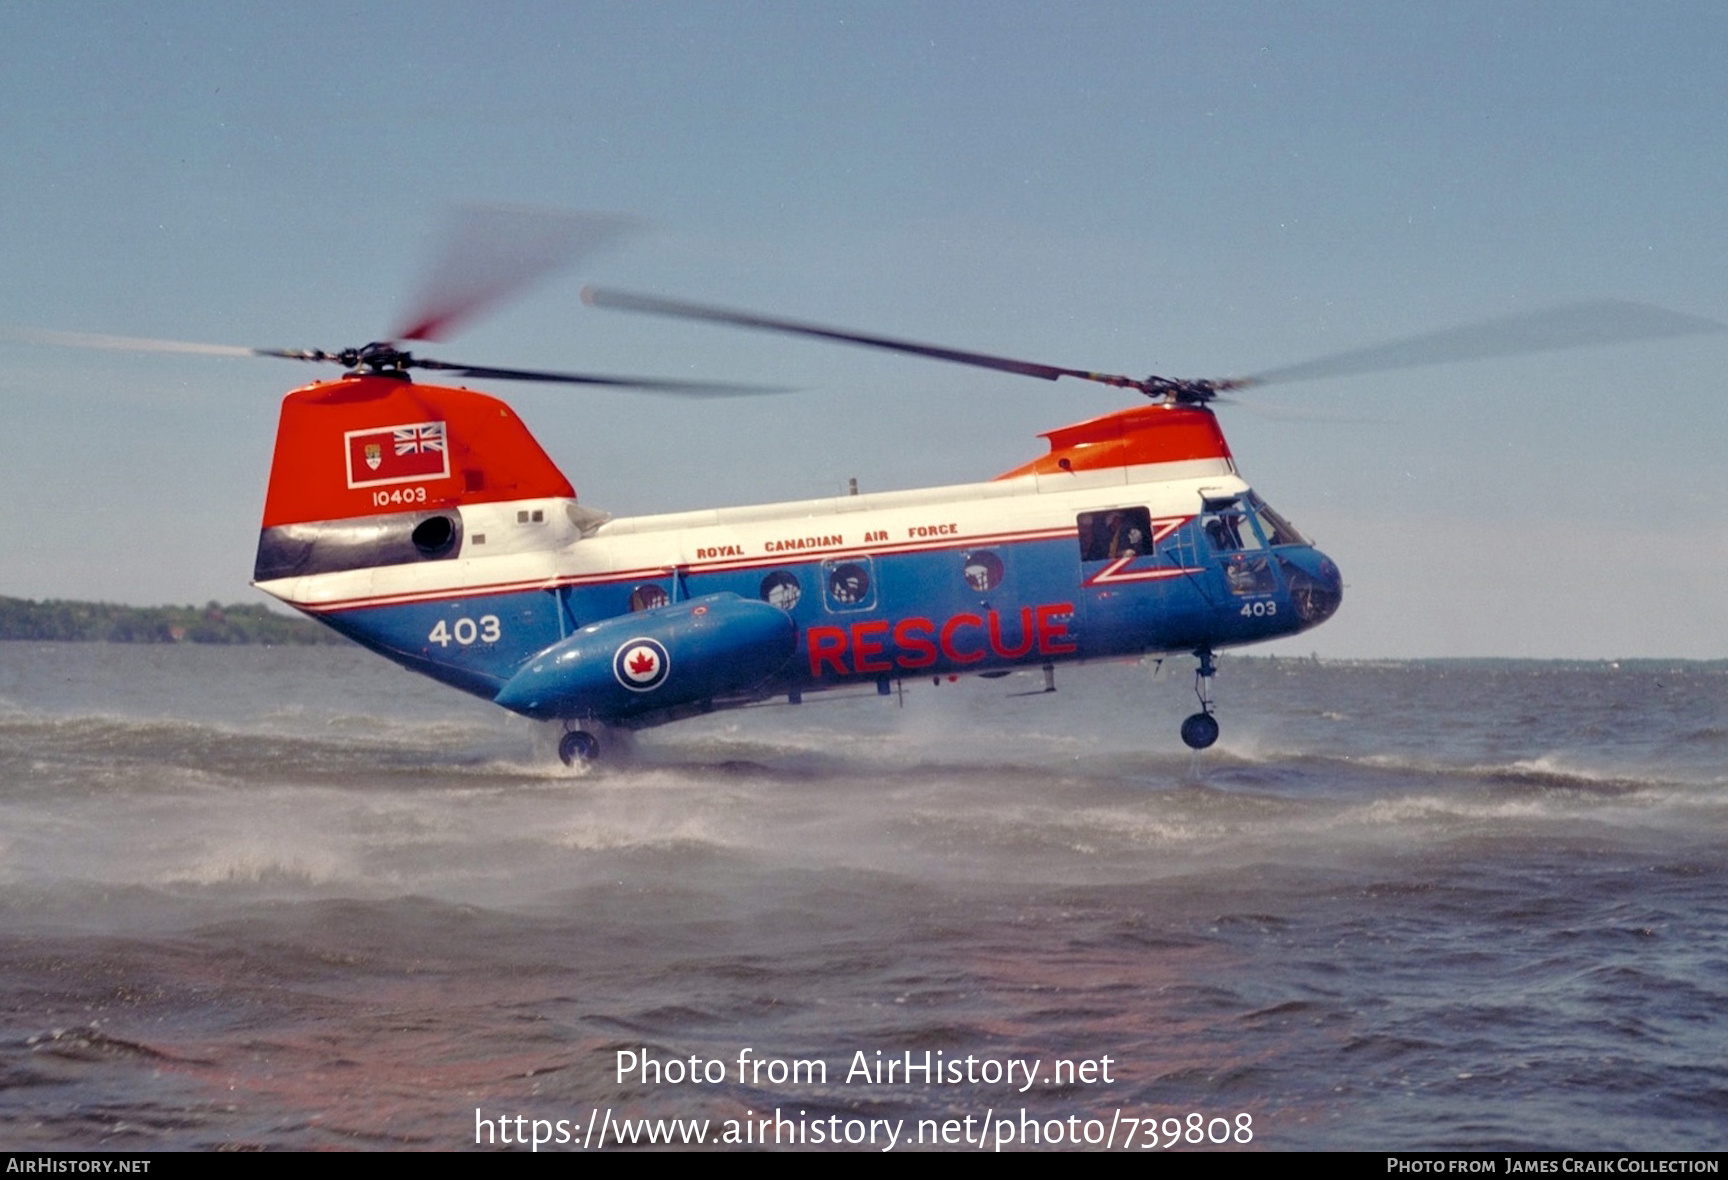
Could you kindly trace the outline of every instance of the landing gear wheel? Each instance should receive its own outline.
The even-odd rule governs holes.
[[[1183,723],[1180,731],[1182,739],[1189,748],[1196,750],[1206,749],[1215,743],[1219,735],[1220,727],[1213,713],[1211,682],[1217,670],[1213,651],[1208,647],[1200,647],[1194,653],[1199,661],[1196,676],[1196,692],[1202,711],[1188,717]]]
[[[598,758],[600,750],[599,740],[593,735],[585,731],[578,730],[565,733],[560,739],[558,750],[560,759],[567,766],[590,762]]]
[[[1197,713],[1186,718],[1181,727],[1181,737],[1187,746],[1196,750],[1206,749],[1214,744],[1219,736],[1220,728],[1215,716],[1207,713]]]

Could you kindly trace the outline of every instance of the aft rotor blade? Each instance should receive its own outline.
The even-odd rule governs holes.
[[[1136,379],[1054,366],[888,337],[858,333],[849,330],[718,307],[592,287],[586,287],[581,294],[585,303],[598,306],[791,334],[887,350],[1054,381],[1065,376],[1139,389],[1143,384]]]
[[[4,334],[27,342],[57,346],[104,350],[244,357],[288,355],[278,352],[231,345],[25,328],[8,328]]]
[[[1282,367],[1231,383],[1240,387],[1351,376],[1475,360],[1501,358],[1588,347],[1723,332],[1728,326],[1712,320],[1629,301],[1601,301],[1567,305],[1527,314],[1507,316]]]
[[[415,357],[410,367],[449,373],[456,376],[488,380],[513,380],[623,389],[697,397],[747,396],[789,392],[788,388],[763,386],[631,377],[465,365]]]
[[[395,340],[435,340],[447,338],[461,324],[519,294],[548,275],[601,248],[640,223],[619,215],[560,212],[508,207],[473,207],[459,210],[443,248],[428,271]]]

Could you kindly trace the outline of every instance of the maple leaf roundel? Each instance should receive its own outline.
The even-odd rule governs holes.
[[[658,687],[666,680],[670,666],[669,657],[664,647],[656,640],[644,636],[625,641],[616,651],[613,660],[614,676],[622,686],[633,692],[648,692]]]

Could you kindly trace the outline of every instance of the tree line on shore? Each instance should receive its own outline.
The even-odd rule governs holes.
[[[73,641],[129,643],[178,643],[300,645],[350,642],[333,631],[308,619],[276,614],[262,605],[209,602],[203,606],[134,607],[117,604],[66,600],[39,601],[0,597],[0,640]]]

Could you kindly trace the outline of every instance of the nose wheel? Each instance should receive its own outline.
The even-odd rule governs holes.
[[[1182,739],[1187,746],[1196,750],[1206,749],[1215,743],[1220,733],[1220,727],[1214,713],[1211,691],[1211,681],[1216,672],[1216,666],[1212,649],[1203,647],[1194,652],[1200,662],[1196,674],[1196,693],[1201,705],[1201,711],[1185,718],[1180,731]]]

